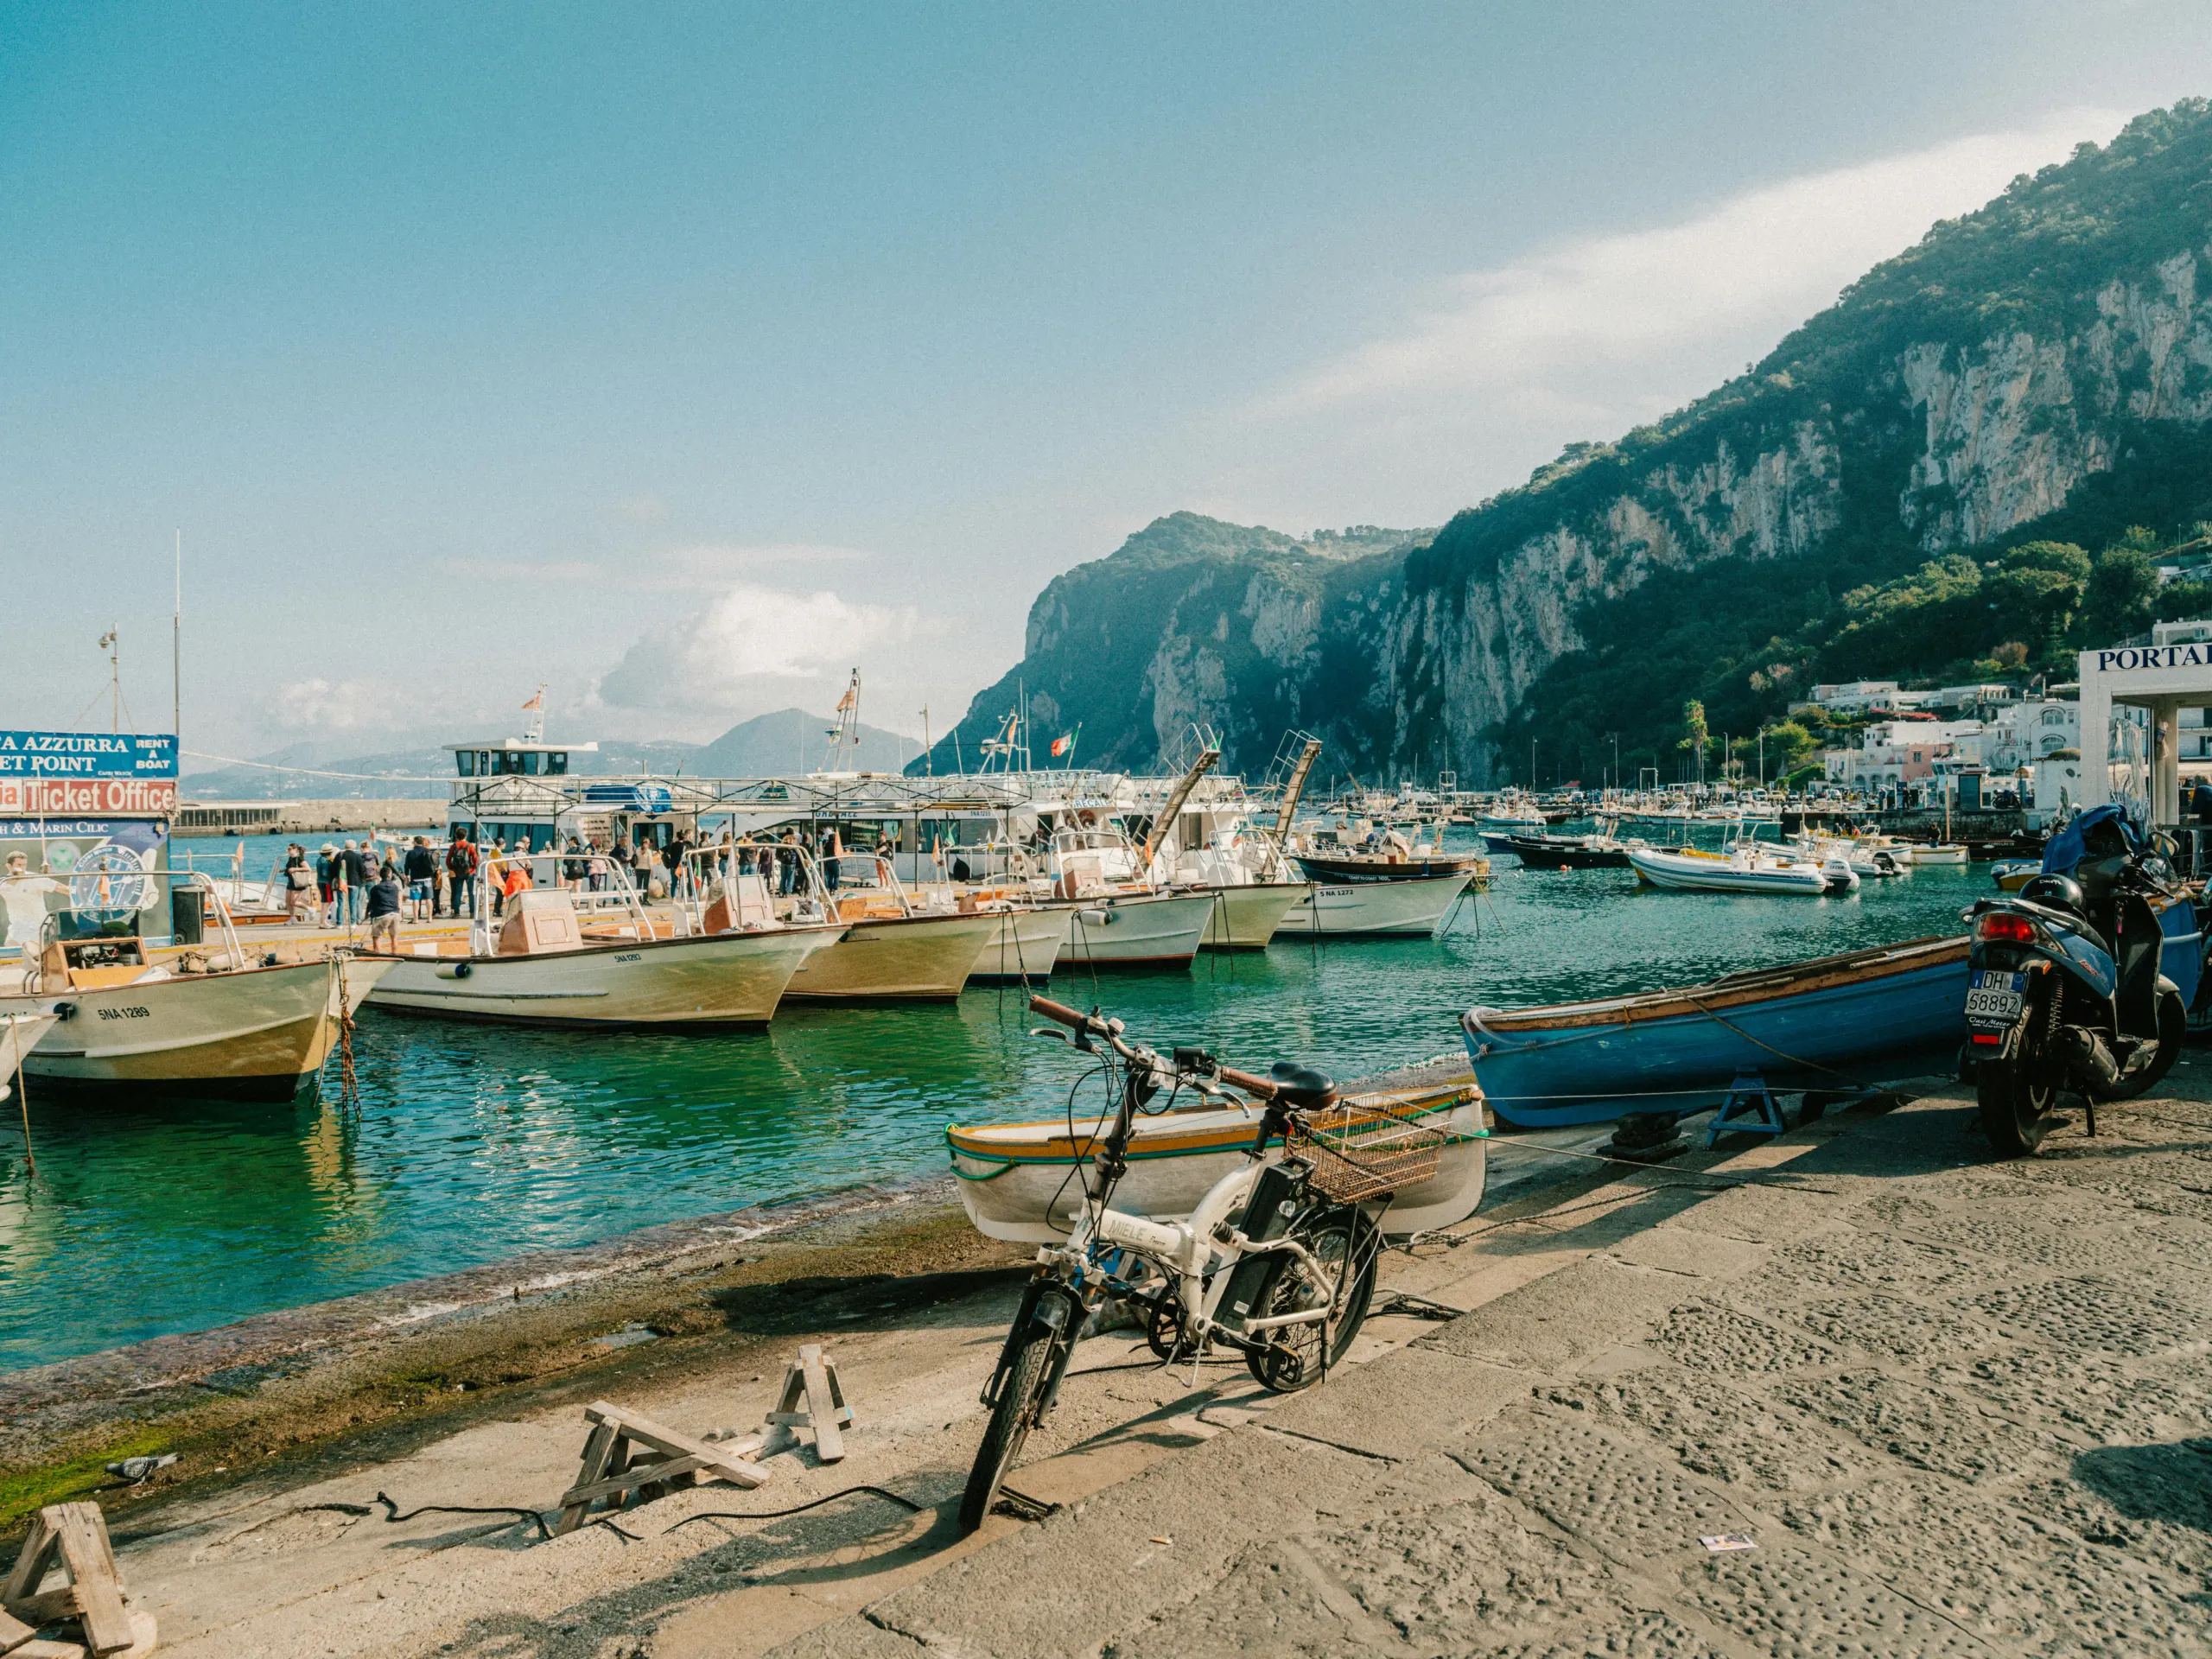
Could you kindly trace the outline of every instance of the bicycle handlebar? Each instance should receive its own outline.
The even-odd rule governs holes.
[[[1123,1042],[1103,1018],[1080,1012],[1040,995],[1033,995],[1027,1003],[1032,1011],[1077,1031],[1104,1037],[1126,1060],[1137,1058],[1130,1046]],[[1273,1099],[1278,1090],[1274,1083],[1255,1074],[1224,1065],[1218,1067],[1217,1074],[1221,1081],[1261,1100]]]

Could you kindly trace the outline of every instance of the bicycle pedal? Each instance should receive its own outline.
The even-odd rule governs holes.
[[[1064,1508],[1062,1504],[1035,1498],[1001,1485],[999,1499],[993,1506],[993,1512],[1026,1522],[1039,1522]]]

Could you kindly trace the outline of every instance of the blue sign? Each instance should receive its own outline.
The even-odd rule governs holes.
[[[0,777],[29,777],[57,779],[175,779],[177,775],[177,738],[172,734],[118,734],[16,730],[0,732]]]

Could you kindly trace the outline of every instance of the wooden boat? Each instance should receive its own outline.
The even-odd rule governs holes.
[[[1310,891],[1310,883],[1297,880],[1252,881],[1211,886],[1219,901],[1210,916],[1201,943],[1204,948],[1217,950],[1263,949],[1274,938],[1294,905]]]
[[[969,983],[1033,982],[1049,979],[1067,941],[1071,925],[1063,910],[1025,901],[985,901],[991,913],[999,917],[997,927],[985,944],[969,975]]]
[[[1628,846],[1611,837],[1601,836],[1573,836],[1516,834],[1497,830],[1484,830],[1481,837],[1492,855],[1505,854],[1517,858],[1525,868],[1543,870],[1630,868]]]
[[[356,1012],[390,969],[391,960],[340,954],[311,962],[251,965],[240,952],[198,950],[150,954],[136,937],[104,937],[80,940],[52,940],[17,972],[12,991],[0,991],[0,1015],[56,1016],[24,1058],[24,1074],[41,1084],[127,1095],[245,1101],[289,1101],[311,1086],[340,1034],[341,1016]]]
[[[620,874],[613,893],[587,893],[552,887],[528,889],[506,900],[494,935],[487,890],[508,864],[534,865],[549,881],[556,859],[539,856],[487,859],[470,937],[410,944],[370,999],[378,1008],[456,1020],[543,1026],[714,1029],[764,1025],[772,1017],[793,976],[810,957],[844,937],[846,924],[833,920],[795,925],[765,916],[744,916],[730,931],[715,925],[712,904],[700,920],[683,909],[656,919]]]
[[[1462,1019],[1463,1033],[1485,1096],[1500,1119],[1525,1128],[1544,1128],[1609,1121],[1632,1112],[1694,1112],[1719,1103],[1738,1071],[1759,1071],[1777,1089],[1843,1088],[1952,1067],[1965,1038],[1967,938],[1932,938],[1732,975],[1702,985],[1586,1001],[1521,1008],[1475,1007]]]
[[[1187,966],[1193,960],[1213,915],[1218,897],[1212,890],[1195,893],[1104,893],[1058,908],[1067,918],[1067,940],[1060,959],[1068,968]]]
[[[2018,893],[2031,880],[2042,871],[2040,859],[2002,861],[1993,865],[1992,874],[1994,884],[2003,892]]]
[[[1083,1187],[1075,1170],[1094,1154],[1093,1133],[1103,1135],[1103,1124],[1070,1136],[1068,1122],[1058,1120],[946,1129],[951,1164],[971,1223],[988,1237],[1041,1243],[1065,1237],[1072,1206],[1081,1202]],[[1206,1107],[1136,1119],[1127,1173],[1116,1194],[1115,1207],[1162,1221],[1185,1217],[1211,1185],[1248,1154],[1260,1121],[1259,1107]],[[1435,1175],[1397,1195],[1383,1222],[1384,1231],[1402,1235],[1456,1224],[1475,1211],[1483,1195],[1487,1167],[1482,1095],[1463,1076],[1453,1082],[1404,1091],[1375,1091],[1347,1096],[1355,1100],[1386,1098],[1411,1105],[1452,1133]]]
[[[1315,883],[1303,898],[1294,902],[1276,938],[1286,938],[1316,933],[1330,937],[1433,935],[1475,878],[1466,874],[1355,883]]]
[[[1669,890],[1810,896],[1856,891],[1860,877],[1840,858],[1821,861],[1790,857],[1746,846],[1722,854],[1690,849],[1671,849],[1633,848],[1629,861],[1644,882]]]
[[[1370,854],[1344,849],[1325,853],[1300,851],[1290,855],[1310,881],[1334,886],[1426,880],[1456,875],[1469,879],[1488,874],[1488,861],[1478,854],[1447,854],[1433,850],[1407,855]]]
[[[7,1100],[24,1060],[34,1046],[60,1020],[57,1014],[16,1012],[0,1017],[0,1101]]]

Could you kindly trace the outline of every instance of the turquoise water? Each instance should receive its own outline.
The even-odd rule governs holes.
[[[981,988],[949,1007],[786,1009],[766,1033],[697,1038],[512,1031],[364,1014],[357,1044],[362,1109],[356,1119],[325,1105],[62,1109],[30,1101],[36,1178],[28,1172],[13,1101],[0,1109],[0,1370],[10,1370],[681,1218],[846,1185],[942,1171],[944,1124],[1057,1114],[1080,1069],[1066,1048],[1031,1040],[1018,993]],[[1630,872],[1526,873],[1499,860],[1496,886],[1435,941],[1284,943],[1250,958],[1202,956],[1189,973],[1060,977],[1052,993],[1068,1001],[1103,1001],[1148,1040],[1199,1043],[1249,1066],[1293,1055],[1349,1075],[1452,1051],[1458,1015],[1472,1002],[1545,1001],[1700,979],[1720,972],[1958,929],[1958,909],[1988,886],[1987,868],[1926,869],[1839,900],[1639,892]]]

